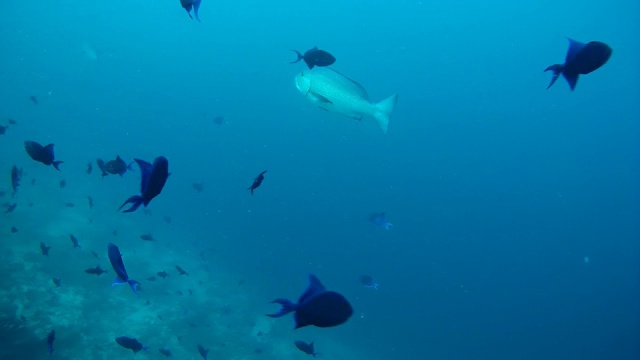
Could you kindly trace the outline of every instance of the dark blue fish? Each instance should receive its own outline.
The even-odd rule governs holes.
[[[52,278],[53,283],[59,288],[61,285],[61,279],[57,278]]]
[[[6,213],[4,214],[13,212],[16,208],[17,207],[17,203],[14,203],[10,205],[6,208],[5,212]]]
[[[108,243],[108,256],[111,264],[116,274],[116,277],[112,285],[117,285],[121,284],[128,283],[136,296],[138,296],[137,291],[137,287],[141,284],[137,281],[129,278],[124,265],[121,254],[117,246],[112,243]]]
[[[101,159],[99,158],[95,160],[98,167],[101,171],[101,175],[103,178],[108,175],[108,172],[106,170],[106,165],[104,161]]]
[[[146,347],[136,339],[135,338],[131,338],[124,336],[122,336],[115,339],[118,344],[123,347],[131,350],[135,353],[136,353],[142,350],[148,350],[148,348]]]
[[[612,54],[612,50],[608,45],[601,42],[594,41],[584,44],[569,38],[569,47],[564,64],[557,64],[549,66],[545,71],[553,71],[553,76],[547,88],[551,88],[561,73],[570,86],[571,90],[575,90],[579,75],[583,75],[588,74],[596,70],[605,64]]]
[[[65,181],[64,179],[60,181],[59,186],[61,188],[65,188],[66,186],[66,179]]]
[[[70,239],[72,243],[74,248],[81,248],[76,237],[72,234],[70,234]]]
[[[169,176],[168,167],[168,161],[165,157],[161,156],[155,159],[153,165],[145,161],[139,159],[135,159],[139,166],[142,174],[140,195],[135,195],[126,200],[121,206],[119,210],[123,208],[126,204],[130,203],[133,205],[128,209],[124,210],[124,212],[132,212],[138,209],[140,205],[147,207],[150,201],[158,195],[160,194]]]
[[[18,229],[14,226],[12,226],[11,229],[11,233],[17,233],[18,231]]]
[[[92,162],[91,161],[87,163],[86,173],[89,174],[91,174],[93,170]]]
[[[302,54],[296,50],[290,50],[296,53],[297,57],[295,61],[290,63],[296,63],[302,60],[306,63],[309,69],[311,69],[316,66],[323,67],[332,65],[336,61],[335,57],[326,51],[318,49],[319,48],[315,47]]]
[[[32,95],[29,98],[29,99],[33,104],[38,105],[39,103],[39,102],[36,96]]]
[[[170,350],[166,349],[159,349],[159,352],[165,356],[167,357],[171,357],[172,356],[172,352]]]
[[[54,350],[53,347],[53,343],[55,339],[55,330],[51,330],[47,337],[47,343],[48,353],[51,358],[51,356]]]
[[[182,268],[178,265],[176,265],[176,269],[179,273],[179,275],[188,275],[186,276],[190,275]]]
[[[6,126],[0,125],[0,135],[4,135],[5,134],[7,129],[8,129],[8,126]]]
[[[84,271],[89,274],[101,275],[101,274],[106,272],[105,270],[101,269],[100,265],[98,265],[94,268],[89,268]]]
[[[307,354],[311,355],[315,358],[320,353],[316,353],[314,349],[314,342],[308,343],[300,340],[296,340],[294,344],[298,349]]]
[[[268,171],[266,170],[264,171],[262,171],[254,180],[252,184],[248,189],[251,193],[252,196],[253,194],[255,189],[256,189],[261,186],[262,183],[264,179],[264,174]]]
[[[111,160],[105,163],[104,164],[104,168],[100,168],[103,172],[103,176],[105,176],[105,172],[109,174],[117,175],[121,176],[127,172],[127,170],[133,170],[132,166],[133,162],[127,165],[125,161],[118,155],[115,160]]]
[[[269,317],[280,317],[291,312],[295,312],[294,316],[295,324],[295,329],[310,325],[321,327],[332,327],[342,324],[348,320],[353,313],[352,307],[344,296],[336,292],[326,290],[315,275],[309,273],[309,284],[306,290],[300,297],[297,304],[285,299],[281,298],[271,301],[282,305],[281,310],[274,314],[268,314]]]
[[[362,275],[360,278],[360,282],[364,287],[376,289],[376,290],[379,289],[379,284],[375,282],[371,276],[367,275]]]
[[[199,353],[202,357],[204,360],[208,360],[208,357],[209,349],[205,349],[202,345],[198,344],[197,347]]]
[[[48,256],[51,247],[49,246],[48,246],[42,242],[40,243],[40,247],[42,255]]]
[[[94,204],[93,202],[93,198],[90,196],[87,197],[89,208],[92,208]]]
[[[22,169],[19,169],[15,164],[12,168],[11,173],[11,182],[13,191],[12,196],[15,196],[18,190],[22,176]]]
[[[394,225],[387,221],[386,215],[383,211],[382,213],[375,213],[371,214],[369,218],[372,223],[377,227],[381,227],[387,230],[390,230],[393,226]]]
[[[201,0],[180,0],[181,5],[187,12],[190,18],[194,19],[193,18],[191,14],[191,10],[193,10],[194,16],[196,20],[200,22],[199,16],[198,12],[201,4]]]
[[[31,158],[36,161],[40,162],[48,166],[51,165],[57,170],[60,171],[59,165],[64,161],[56,161],[54,153],[54,146],[55,145],[51,144],[44,146],[34,141],[25,141],[24,143],[25,149]]]

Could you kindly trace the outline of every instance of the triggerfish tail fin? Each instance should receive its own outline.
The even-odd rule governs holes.
[[[142,205],[144,201],[143,197],[138,195],[133,195],[135,196],[132,196],[128,199],[120,206],[118,210],[120,210],[126,205],[130,203],[133,205],[129,208],[123,211],[124,212],[132,212],[136,210]]]
[[[53,166],[56,170],[60,171],[59,165],[63,163],[63,161],[53,161],[52,164]]]
[[[282,307],[277,313],[273,314],[267,314],[267,316],[274,318],[283,316],[296,310],[297,306],[297,305],[286,299],[279,298],[274,300],[273,299],[272,303],[276,303],[281,305]]]
[[[141,284],[137,281],[132,279],[129,279],[127,282],[136,296],[139,297],[138,293],[137,292],[138,286]]]
[[[374,118],[378,121],[380,127],[385,134],[387,133],[390,116],[394,109],[397,102],[397,94],[394,94],[386,99],[374,105],[374,110],[373,114]]]
[[[302,60],[304,57],[301,53],[296,50],[291,49],[291,51],[295,52],[297,56],[297,59],[294,61],[289,63],[291,64],[296,63]]]
[[[193,10],[195,19],[199,22],[200,22],[199,15],[199,9],[201,4],[201,0],[195,0],[193,3]]]
[[[553,75],[551,80],[547,88],[548,89],[554,84],[559,76],[563,71],[564,70],[564,66],[560,64],[556,64],[550,66],[545,69],[545,73],[547,71],[552,71]]]

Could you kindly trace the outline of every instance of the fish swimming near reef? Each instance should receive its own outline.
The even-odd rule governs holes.
[[[294,343],[297,348],[303,352],[309,355],[311,355],[315,358],[320,353],[316,353],[314,349],[314,342],[307,343],[303,341],[299,340],[298,340],[294,342]]]
[[[148,348],[146,347],[136,339],[124,336],[122,336],[115,339],[118,344],[123,347],[132,350],[136,355],[139,351],[144,350],[148,350]]]
[[[588,74],[596,70],[605,64],[609,59],[612,53],[612,49],[607,44],[597,41],[593,41],[586,44],[579,42],[569,38],[569,47],[564,64],[555,64],[546,68],[545,71],[552,71],[553,75],[547,90],[553,85],[561,73],[566,80],[572,91],[575,89],[579,76]]]
[[[116,277],[112,285],[117,285],[121,284],[128,283],[135,295],[138,296],[137,289],[140,284],[138,281],[129,278],[123,262],[121,254],[118,247],[112,243],[108,243],[108,256],[111,264],[116,274]]]
[[[199,353],[204,360],[208,360],[208,357],[209,349],[205,349],[202,345],[198,344],[197,343],[197,348]]]
[[[309,284],[306,290],[300,297],[296,304],[286,299],[280,298],[273,300],[272,303],[280,304],[282,307],[280,311],[276,313],[266,315],[273,318],[282,316],[289,313],[294,312],[295,329],[311,325],[324,328],[336,326],[344,323],[353,315],[353,308],[344,296],[336,292],[326,290],[317,277],[309,273]]]
[[[146,208],[151,200],[160,194],[170,174],[168,171],[168,161],[164,156],[160,156],[155,159],[153,165],[143,160],[135,159],[139,166],[141,171],[141,182],[140,189],[141,195],[136,195],[132,196],[123,203],[118,210],[120,210],[127,204],[132,204],[130,208],[123,211],[126,212],[132,212],[136,210],[142,205]]]
[[[316,66],[324,67],[329,66],[335,63],[336,59],[333,55],[326,51],[318,49],[318,46],[308,50],[303,54],[296,50],[290,50],[296,53],[297,57],[295,61],[291,62],[291,64],[304,60],[309,69],[312,69]]]
[[[101,269],[100,265],[98,265],[94,268],[91,268],[85,269],[85,273],[95,275],[100,275],[107,272],[106,270]]]
[[[338,113],[357,120],[361,120],[366,115],[376,119],[382,131],[386,134],[389,126],[389,120],[397,102],[397,95],[395,94],[377,103],[372,103],[364,87],[355,81],[328,67],[317,67],[301,72],[295,78],[295,84],[297,88],[308,100],[321,108],[330,112]]]
[[[12,187],[13,193],[12,191],[12,196],[15,196],[17,193],[19,185],[20,187],[20,182],[22,178],[22,173],[23,175],[22,169],[20,169],[15,165],[13,165],[11,172],[11,181]]]
[[[34,141],[25,141],[24,143],[25,149],[30,157],[34,160],[42,163],[46,165],[52,165],[56,170],[60,171],[59,165],[63,163],[63,161],[56,161],[54,153],[54,144],[49,144],[44,146]]]

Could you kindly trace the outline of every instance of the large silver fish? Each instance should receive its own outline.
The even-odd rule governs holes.
[[[387,133],[389,119],[397,101],[397,93],[377,103],[370,102],[368,95],[363,86],[336,71],[326,67],[316,67],[312,69],[303,71],[296,76],[295,83],[298,90],[310,101],[325,110],[341,114],[359,120],[366,114],[375,118],[383,132]]]

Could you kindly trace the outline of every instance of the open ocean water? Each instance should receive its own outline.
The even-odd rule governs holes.
[[[210,360],[277,360],[310,358],[294,346],[294,340],[314,341],[319,358],[329,360],[640,359],[640,4],[637,0],[601,1],[338,1],[202,1],[198,21],[189,17],[178,1],[103,0],[3,1],[0,5],[0,125],[6,126],[0,147],[0,359],[162,359],[161,348],[172,350],[174,359],[201,359],[197,345],[207,348]],[[293,78],[307,67],[289,49],[305,51],[317,46],[337,57],[332,68],[364,85],[374,103],[397,92],[398,101],[385,135],[370,116],[359,121],[319,109],[297,91]],[[278,310],[270,301],[280,297],[296,300],[305,289],[308,272],[317,275],[328,289],[344,294],[355,313],[344,325],[330,328],[305,327],[295,331],[291,314],[275,319],[264,315]],[[144,209],[125,214],[116,210],[128,197],[139,193],[141,172],[136,164],[122,176],[101,176],[95,159],[113,160],[118,154],[125,162],[166,156],[171,174],[162,193]],[[581,78],[573,92],[562,77],[546,91],[551,75],[543,69],[566,59],[567,37],[583,42],[603,41],[614,50],[607,64]],[[127,286],[110,286],[115,274],[106,255],[110,241],[119,247],[130,277],[142,282],[138,299]],[[61,172],[32,160],[24,149],[25,140],[54,145]],[[136,354],[115,342],[120,335],[136,338],[150,349]],[[370,214],[384,212],[393,226],[388,231],[369,222]],[[11,169],[23,169],[21,185],[12,197]],[[266,169],[265,180],[252,196],[247,189],[255,177]],[[370,274],[380,289],[365,288],[358,278]],[[48,355],[47,334],[56,331],[53,353]],[[108,272],[98,276],[84,273],[97,265]],[[41,254],[40,243],[50,247],[48,257]],[[74,234],[81,248],[73,248],[69,235]],[[176,265],[190,273],[179,276]],[[140,239],[149,233],[155,241]]]

